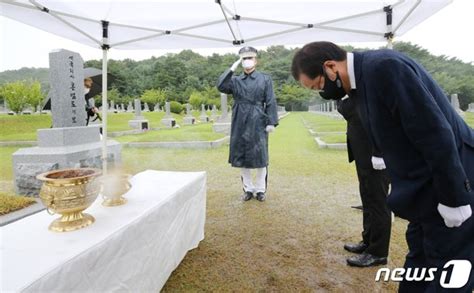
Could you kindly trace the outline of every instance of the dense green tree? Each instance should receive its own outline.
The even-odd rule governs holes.
[[[41,90],[41,85],[39,81],[33,81],[26,83],[27,88],[28,86],[27,93],[27,104],[28,104],[32,107],[34,112],[36,112],[41,104],[44,98],[43,94]]]
[[[50,87],[49,74],[49,69],[45,68],[22,68],[17,70],[11,70],[0,72],[0,86],[4,85],[4,84],[16,81],[31,80],[39,81],[41,85],[41,89],[45,92],[48,92]]]
[[[158,103],[162,106],[166,100],[166,92],[165,90],[157,89],[149,89],[151,90],[146,90],[141,96],[140,98],[142,102],[146,103],[150,106],[154,106],[153,107]]]
[[[187,75],[186,67],[183,61],[182,61],[175,55],[168,55],[161,60],[154,63],[155,78],[154,82],[155,88],[166,88],[172,91],[184,91],[185,87],[185,82]]]
[[[310,91],[300,86],[294,85],[283,85],[283,86],[277,100],[279,104],[284,104],[287,109],[291,111],[295,111],[307,110],[308,103],[314,98],[314,94]]]
[[[4,98],[7,103],[10,110],[18,114],[24,110],[28,104],[29,94],[29,87],[25,82],[19,81],[8,83],[2,86],[0,90],[1,94]]]
[[[214,104],[220,107],[220,94],[216,87],[214,86],[206,86],[201,92],[203,97],[204,97],[203,103],[210,106]]]
[[[131,101],[131,97],[127,96],[122,96],[117,88],[110,89],[112,90],[107,91],[107,98],[109,105],[111,101],[114,101],[115,105],[123,104],[127,104],[130,99]],[[102,106],[102,94],[98,95],[97,94],[94,98],[96,107],[98,107]]]
[[[183,107],[184,108],[182,104],[176,101],[171,101],[170,104],[170,112],[177,114],[179,114],[183,111]]]
[[[191,94],[188,102],[192,105],[195,110],[200,109],[201,105],[205,103],[205,99],[203,95],[199,91],[195,91],[192,93]]]

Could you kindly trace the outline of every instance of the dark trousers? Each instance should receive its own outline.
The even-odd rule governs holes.
[[[406,236],[409,252],[406,257],[405,269],[412,268],[437,268],[434,281],[402,281],[399,286],[399,292],[405,293],[406,292],[470,292],[474,289],[474,267],[471,270],[469,279],[466,285],[461,288],[455,289],[448,289],[441,287],[440,280],[443,270],[446,272],[444,282],[448,284],[453,276],[449,276],[449,268],[443,268],[446,263],[451,260],[468,260],[474,266],[474,216],[472,216],[458,228],[450,228],[446,227],[443,220],[440,215],[433,213],[432,217],[421,222],[410,222],[406,232]],[[474,205],[470,206],[474,211]]]
[[[387,206],[386,200],[388,192],[389,180],[385,170],[364,169],[357,166],[357,173],[359,181],[359,187],[361,199],[363,207],[363,230],[362,234],[363,242],[368,245],[366,252],[379,257],[384,257],[388,256],[391,228],[391,213]]]

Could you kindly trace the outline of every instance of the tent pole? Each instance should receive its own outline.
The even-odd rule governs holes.
[[[225,20],[234,39],[233,41],[233,45],[239,45],[243,43],[243,40],[237,40],[236,36],[229,21],[227,17],[227,15],[222,5],[221,0],[215,0],[215,1],[219,6],[223,14]],[[240,19],[240,16],[239,17]]]
[[[387,48],[391,50],[393,49],[393,40],[394,34],[392,28],[392,21],[393,7],[390,5],[383,7],[383,10],[386,14],[386,21],[387,33],[384,34],[384,36],[387,40]]]
[[[102,64],[102,159],[102,164],[103,176],[107,175],[107,156],[108,158],[107,149],[107,117],[108,109],[107,86],[108,84],[107,79],[108,67],[107,69],[108,59],[108,55],[107,55],[109,47],[108,42],[108,21],[102,21],[103,33],[103,42],[102,49],[103,53]]]
[[[102,72],[102,163],[103,175],[107,175],[107,114],[108,110],[107,91],[107,49],[103,49]]]

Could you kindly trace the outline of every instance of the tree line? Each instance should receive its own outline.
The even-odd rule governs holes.
[[[122,103],[126,104],[136,98],[140,98],[152,107],[157,104],[162,104],[166,101],[175,101],[182,104],[189,103],[196,109],[202,104],[220,106],[220,97],[215,85],[219,75],[232,65],[238,57],[236,54],[230,54],[203,56],[190,50],[184,50],[176,54],[169,54],[140,61],[135,61],[130,59],[120,60],[109,60],[108,67],[111,78],[108,98],[118,104]],[[440,84],[447,94],[457,93],[459,97],[461,108],[466,109],[468,104],[474,102],[474,66],[470,63],[465,63],[458,59],[443,55],[435,56],[417,45],[403,42],[394,42],[394,49],[412,57],[424,66]],[[258,61],[258,69],[271,75],[274,82],[274,88],[278,104],[286,107],[287,110],[306,110],[309,104],[316,104],[321,102],[319,95],[315,92],[304,89],[292,78],[290,71],[291,61],[296,49],[289,49],[282,46],[273,46],[259,52]],[[14,104],[13,100],[18,100],[25,105],[33,102],[26,102],[25,91],[17,91],[24,93],[15,97],[5,93],[12,87],[11,83],[29,79],[25,84],[25,88],[30,89],[37,88],[30,85],[34,82],[41,84],[41,92],[44,97],[49,89],[48,69],[28,69],[24,68],[19,70],[0,72],[0,85],[4,85],[0,91],[0,99],[7,100],[10,107]],[[85,63],[85,67],[101,68],[101,60],[90,60]],[[363,49],[346,46],[346,50],[351,51]],[[100,97],[97,97],[97,104],[100,105]],[[241,74],[241,67],[236,73]]]

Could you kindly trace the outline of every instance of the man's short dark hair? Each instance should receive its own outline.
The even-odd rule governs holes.
[[[314,42],[306,44],[303,48],[296,52],[295,56],[293,58],[291,71],[295,80],[299,80],[300,74],[304,74],[310,78],[313,79],[318,76],[323,74],[322,70],[323,64],[326,60],[342,61],[346,60],[347,52],[335,44],[330,42],[322,42]]]

